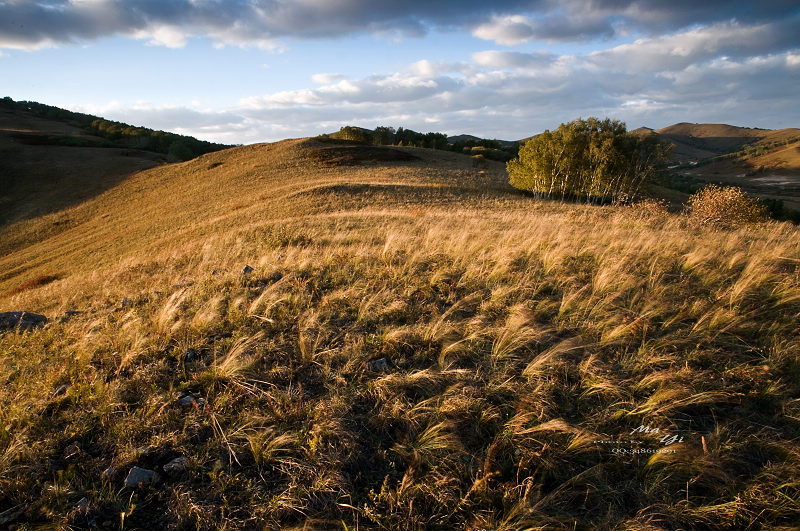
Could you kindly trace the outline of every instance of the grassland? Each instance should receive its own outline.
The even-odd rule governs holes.
[[[406,148],[393,152],[303,140],[237,148],[138,173],[97,196],[53,214],[64,226],[37,238],[53,219],[47,216],[2,227],[0,299],[3,308],[37,311],[53,318],[44,329],[0,334],[0,516],[19,528],[54,527],[225,529],[281,528],[666,529],[790,528],[800,520],[800,233],[794,225],[773,222],[730,229],[695,226],[682,216],[629,207],[597,207],[531,200],[508,187],[502,164],[473,169],[467,156]],[[133,465],[157,470],[163,481],[142,490],[122,487],[125,476]],[[169,477],[162,467],[178,455],[190,459],[186,475]]]

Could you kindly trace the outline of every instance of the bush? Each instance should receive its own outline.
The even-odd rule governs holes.
[[[690,218],[702,224],[714,223],[736,225],[740,224],[765,221],[768,217],[767,209],[759,199],[747,195],[741,188],[733,186],[725,187],[714,185],[708,185],[691,196],[687,203],[687,209]]]

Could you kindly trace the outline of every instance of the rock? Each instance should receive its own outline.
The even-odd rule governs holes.
[[[0,512],[0,525],[9,524],[20,517],[24,512],[26,507],[20,504],[2,512]],[[11,526],[8,527],[10,530]]]
[[[184,476],[186,474],[189,461],[188,457],[182,456],[170,461],[166,464],[163,467],[164,472],[169,476],[173,478]]]
[[[0,313],[0,330],[9,330],[17,328],[21,330],[44,326],[48,319],[44,315],[23,311],[15,311],[13,312],[4,312]]]
[[[243,275],[247,275],[253,272],[254,270],[254,268],[248,265],[247,265],[243,268],[242,273]]]
[[[196,352],[193,348],[188,348],[185,353],[183,357],[185,362],[191,362],[195,361],[197,357],[197,353]]]
[[[155,471],[134,466],[130,470],[123,485],[128,488],[136,488],[155,484],[160,480],[160,476]]]
[[[196,397],[191,394],[187,394],[182,396],[178,397],[177,401],[179,405],[186,407],[192,407],[190,406],[201,407],[205,405],[205,399]]]
[[[115,475],[116,474],[116,470],[112,467],[108,467],[102,472],[101,477],[104,480],[110,481]]]
[[[389,364],[387,358],[379,358],[381,359],[374,360],[367,363],[367,370],[374,372],[381,372],[389,370]]]
[[[275,272],[270,275],[269,280],[273,282],[277,282],[277,281],[282,279],[284,275],[280,272]]]
[[[131,302],[129,298],[126,297],[122,299],[121,304],[121,308],[124,309],[130,306],[131,306]]]
[[[79,511],[84,513],[87,511],[89,504],[87,497],[83,497],[75,504],[74,508]]]

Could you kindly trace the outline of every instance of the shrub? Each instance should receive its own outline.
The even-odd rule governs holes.
[[[724,187],[716,185],[708,185],[691,196],[687,203],[687,208],[690,218],[702,224],[716,223],[736,225],[746,223],[765,221],[767,217],[767,210],[759,199],[748,196],[741,188],[734,186]]]

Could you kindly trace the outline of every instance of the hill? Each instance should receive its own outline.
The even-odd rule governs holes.
[[[164,155],[137,149],[114,147],[105,147],[105,140],[65,122],[39,116],[31,112],[0,107],[0,157],[3,161],[0,173],[0,226],[26,219],[37,218],[79,203],[117,184],[129,174],[165,163],[167,159]]]
[[[364,145],[327,139],[297,139],[225,150],[137,172],[96,195],[46,216],[5,225],[0,256],[1,310],[26,310],[50,317],[40,329],[0,331],[0,525],[120,528],[475,528],[750,528],[789,526],[800,520],[800,372],[797,324],[800,314],[800,233],[793,225],[772,223],[722,230],[689,224],[684,217],[629,207],[600,207],[539,201],[511,190],[502,164],[489,161],[479,170],[467,156],[445,151]],[[48,233],[49,215],[65,221],[63,231]]]
[[[680,123],[661,129],[640,128],[632,132],[640,134],[656,133],[663,141],[673,144],[671,178],[663,184],[685,194],[679,197],[684,200],[687,196],[708,183],[716,183],[739,186],[749,193],[769,201],[773,208],[785,213],[800,211],[800,129],[792,128],[773,130],[732,126],[725,124],[702,124]]]

